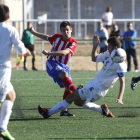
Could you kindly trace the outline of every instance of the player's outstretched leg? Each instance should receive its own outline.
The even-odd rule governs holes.
[[[15,140],[11,135],[8,130],[6,130],[4,131],[0,130],[0,137],[4,139],[5,140]]]
[[[75,116],[75,115],[69,112],[68,113],[68,109],[64,109],[66,110],[63,110],[60,112],[60,116]],[[77,86],[77,89],[79,89],[83,88],[83,84],[81,84]]]
[[[48,109],[42,108],[39,104],[38,109],[39,113],[46,119],[50,117],[48,114]]]
[[[108,108],[107,104],[103,104],[102,106],[101,104],[101,107],[103,114],[104,115],[108,117],[115,117],[112,113]]]
[[[137,82],[135,81],[135,77],[133,77],[131,81],[131,89],[134,90],[135,90],[136,86],[137,86]]]

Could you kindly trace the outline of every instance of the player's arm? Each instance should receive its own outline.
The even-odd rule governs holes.
[[[105,37],[100,37],[100,41],[107,40],[107,38]]]
[[[135,38],[132,36],[128,37],[123,37],[123,40],[128,41],[133,40]]]
[[[40,33],[36,31],[35,31],[33,27],[32,27],[28,29],[30,33],[31,33],[36,36],[44,40],[45,40],[49,41],[47,39],[48,35],[41,33]]]
[[[26,54],[25,52],[24,56],[30,56],[31,55],[31,51],[30,53],[29,49],[26,48]]]
[[[97,49],[97,48],[100,42],[99,36],[95,34],[93,37],[93,43],[92,56],[92,61],[95,62],[96,62],[97,54],[98,56]]]
[[[102,19],[103,22],[109,22],[106,20]]]
[[[41,52],[45,55],[51,55],[58,56],[62,56],[66,55],[70,53],[70,49],[66,49],[64,50],[51,52],[47,52],[49,51],[44,50]]]
[[[123,77],[119,77],[120,85],[120,89],[118,99],[117,98],[116,103],[123,105],[124,105],[122,101],[125,88],[125,76],[121,76]]]

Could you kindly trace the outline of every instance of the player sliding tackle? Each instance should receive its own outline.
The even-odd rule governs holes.
[[[116,103],[123,105],[122,99],[123,97],[125,86],[125,73],[127,69],[126,63],[124,61],[121,63],[114,63],[111,58],[111,52],[116,48],[121,48],[121,43],[117,37],[112,37],[108,39],[108,49],[107,51],[103,53],[97,54],[97,48],[99,44],[100,41],[98,36],[96,35],[94,35],[93,40],[92,59],[93,62],[100,62],[104,61],[104,65],[102,69],[97,73],[97,77],[94,78],[90,80],[86,86],[73,92],[73,93],[67,96],[66,99],[54,106],[53,108],[49,109],[45,109],[40,106],[38,106],[39,113],[45,118],[47,118],[51,116],[51,115],[64,109],[70,106],[73,101],[76,105],[81,106],[88,109],[92,110],[97,111],[103,115],[107,116],[108,117],[114,117],[114,116],[109,110],[107,105],[105,104],[101,105],[101,106],[96,104],[92,102],[89,101],[93,100],[95,103],[95,101],[100,99],[104,97],[107,93],[110,87],[111,89],[118,78],[120,82],[120,84],[119,95],[117,101],[116,99]]]

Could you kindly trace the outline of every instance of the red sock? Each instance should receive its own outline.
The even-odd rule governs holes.
[[[68,78],[70,77],[66,77],[62,79],[64,86],[68,88],[69,90],[74,91],[75,91],[76,88],[72,81]]]
[[[64,100],[68,95],[74,93],[71,91],[66,90],[64,91],[63,100]]]

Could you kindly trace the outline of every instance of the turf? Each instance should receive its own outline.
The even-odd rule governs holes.
[[[59,113],[54,114],[48,119],[43,119],[41,115],[39,114],[37,109],[38,105],[46,108],[50,108],[61,101],[62,99],[64,89],[60,89],[58,85],[54,83],[52,79],[49,77],[45,71],[13,71],[12,74],[11,81],[17,94],[17,98],[13,108],[13,110],[8,127],[8,129],[12,135],[17,140],[69,140],[73,139],[78,140],[117,140],[129,139],[133,140],[140,139],[139,131],[140,113],[140,88],[139,84],[133,92],[131,89],[130,84],[132,76],[139,76],[139,73],[134,73],[132,72],[126,73],[126,87],[124,97],[123,99],[124,105],[120,105],[114,102],[118,98],[119,90],[119,80],[114,86],[103,99],[95,102],[100,105],[106,103],[109,107],[109,108],[115,116],[115,118],[109,118],[102,116],[99,112],[92,111],[78,107],[73,104],[68,108],[70,112],[76,115],[75,117],[60,117]],[[86,71],[71,71],[71,75],[73,79],[75,85],[82,84],[87,84],[90,79],[96,77],[96,72]]]

